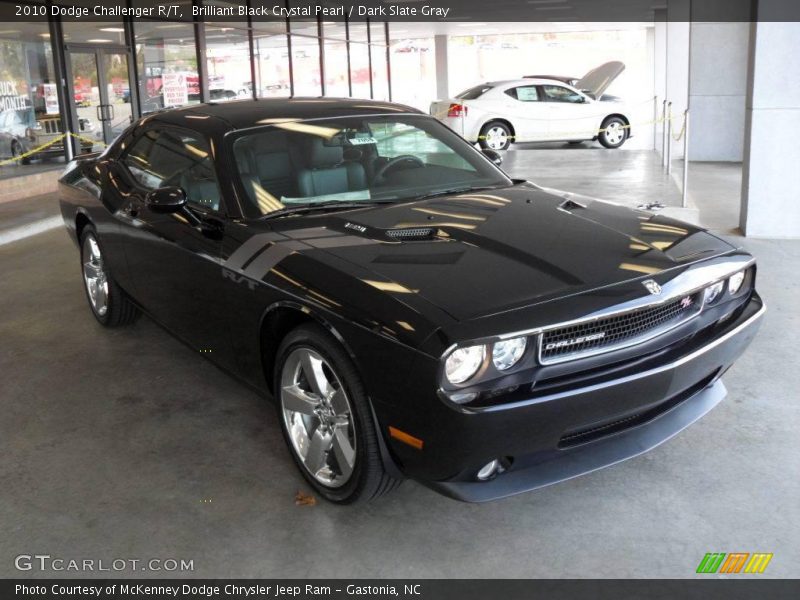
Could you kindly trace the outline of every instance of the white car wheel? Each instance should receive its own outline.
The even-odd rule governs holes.
[[[502,123],[498,122],[486,124],[481,131],[480,140],[480,144],[482,148],[498,151],[507,149],[510,145],[512,140],[512,135],[509,127]]]
[[[606,148],[613,149],[622,146],[628,136],[628,127],[622,119],[618,117],[611,117],[604,122],[602,126],[602,130],[598,138],[599,142]]]

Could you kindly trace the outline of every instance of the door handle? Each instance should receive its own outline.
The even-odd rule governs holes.
[[[103,106],[102,104],[98,104],[96,108],[96,112],[97,120],[99,121],[104,121],[102,108]]]
[[[108,116],[107,120],[111,121],[112,120],[114,119],[115,115],[114,109],[113,105],[109,104],[106,105],[108,113],[107,111]]]

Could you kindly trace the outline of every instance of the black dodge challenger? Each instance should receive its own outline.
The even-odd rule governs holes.
[[[61,207],[66,226],[80,248],[82,277],[92,314],[106,327],[126,325],[143,311],[195,349],[274,399],[286,443],[301,472],[322,496],[343,504],[380,496],[407,476],[460,501],[486,501],[551,484],[637,456],[670,438],[712,409],[727,393],[720,378],[753,339],[765,309],[754,288],[756,266],[751,255],[692,225],[600,201],[547,190],[503,174],[495,152],[481,153],[434,119],[402,105],[351,99],[298,98],[199,105],[154,113],[137,121],[101,155],[71,162],[60,181]]]

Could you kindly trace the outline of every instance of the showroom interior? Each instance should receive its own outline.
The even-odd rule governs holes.
[[[790,59],[800,46],[800,22],[751,18],[778,8],[781,0],[733,1],[729,20],[709,19],[692,0],[608,1],[600,21],[590,0],[467,3],[471,11],[460,20],[412,21],[345,19],[218,20],[212,17],[154,20],[81,21],[52,19],[0,23],[0,321],[3,418],[0,422],[0,474],[7,487],[0,508],[6,534],[0,542],[0,574],[17,575],[10,558],[24,549],[79,555],[164,555],[194,558],[196,577],[317,576],[402,577],[691,577],[699,557],[717,547],[775,552],[771,577],[796,577],[800,553],[799,408],[800,358],[788,336],[800,323],[796,266],[800,260],[800,63]],[[101,151],[136,119],[162,109],[267,98],[352,98],[401,103],[423,112],[473,86],[540,73],[577,77],[608,61],[622,61],[626,68],[607,89],[628,106],[631,138],[620,149],[608,150],[595,140],[567,144],[554,123],[548,141],[514,143],[502,153],[502,169],[513,178],[699,224],[757,257],[759,288],[768,310],[760,335],[725,378],[729,397],[700,423],[649,454],[559,485],[484,505],[457,503],[408,481],[393,494],[356,511],[320,502],[299,507],[294,500],[303,483],[284,447],[275,413],[259,395],[232,379],[145,318],[128,330],[101,331],[86,311],[75,251],[63,228],[55,186],[66,164],[81,153]],[[250,0],[173,0],[164,5],[234,6]],[[52,2],[27,0],[14,5],[50,6]]]

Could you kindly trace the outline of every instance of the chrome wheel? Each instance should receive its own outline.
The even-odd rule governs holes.
[[[612,145],[617,145],[624,141],[625,131],[623,124],[617,121],[613,121],[606,126],[605,133],[605,137],[607,142]]]
[[[108,300],[109,284],[98,242],[93,235],[86,235],[83,244],[83,275],[88,297],[93,309],[98,316],[105,316],[108,310]]]
[[[280,376],[280,407],[293,451],[308,473],[318,482],[328,487],[337,488],[343,486],[352,476],[356,460],[356,439],[353,414],[348,396],[338,377],[328,362],[318,353],[310,348],[302,347],[294,350],[287,357]]]
[[[493,126],[486,131],[486,135],[485,142],[488,147],[493,150],[500,150],[506,148],[509,142],[509,138],[506,130],[498,126]]]

